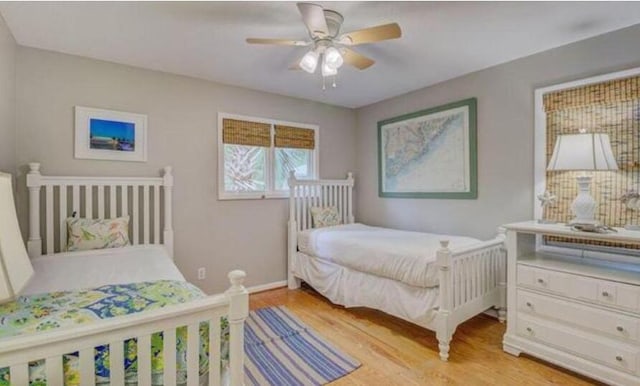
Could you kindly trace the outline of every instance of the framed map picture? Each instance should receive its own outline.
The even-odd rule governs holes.
[[[416,112],[378,122],[379,170],[379,197],[418,198],[477,199],[477,156],[476,97]]]

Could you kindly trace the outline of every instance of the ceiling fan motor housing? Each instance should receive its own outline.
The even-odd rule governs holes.
[[[337,37],[344,19],[342,15],[336,11],[325,9],[324,14],[329,34],[328,36],[332,38]]]

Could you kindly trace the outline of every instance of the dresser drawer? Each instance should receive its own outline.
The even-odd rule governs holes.
[[[519,313],[517,317],[517,326],[516,333],[521,336],[556,348],[600,363],[615,369],[636,374],[640,349],[608,339],[567,327],[560,324],[547,321]]]
[[[517,303],[518,311],[540,317],[553,319],[585,329],[604,334],[627,341],[632,341],[636,342],[640,341],[638,334],[640,327],[640,319],[615,312],[607,311],[584,305],[558,299],[551,297],[533,293],[523,290],[517,290]]]
[[[519,265],[517,271],[517,283],[520,285],[554,293],[567,296],[569,295],[571,291],[569,282],[567,281],[566,274],[549,270],[530,267],[523,265]],[[594,287],[593,294],[595,295],[596,292]]]
[[[538,290],[611,307],[637,312],[640,308],[640,287],[632,285],[561,272],[522,265],[517,266],[517,282],[519,286]]]

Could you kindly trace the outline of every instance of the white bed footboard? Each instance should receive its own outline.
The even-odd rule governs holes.
[[[449,242],[445,240],[441,241],[441,248],[437,254],[437,261],[439,268],[439,307],[436,319],[436,331],[439,342],[441,360],[448,360],[449,343],[455,330],[459,324],[492,307],[498,308],[499,321],[504,322],[506,318],[506,251],[504,243],[506,239],[505,229],[500,228],[495,239],[483,242],[468,248],[453,251],[448,248]]]
[[[151,334],[163,332],[164,385],[176,385],[176,329],[187,325],[187,385],[198,385],[200,381],[199,372],[200,322],[210,322],[209,339],[210,349],[208,373],[208,385],[221,385],[220,331],[220,318],[228,316],[230,331],[229,379],[232,386],[242,385],[244,380],[244,322],[248,314],[248,293],[243,286],[245,275],[243,271],[233,271],[229,275],[232,286],[226,293],[152,311],[114,318],[84,325],[0,340],[0,369],[10,367],[11,386],[29,386],[29,362],[45,359],[47,385],[64,385],[63,355],[79,351],[80,381],[82,385],[95,385],[95,368],[94,348],[108,344],[110,359],[110,384],[115,385],[124,385],[124,341],[133,338],[137,338],[138,385],[151,385]]]

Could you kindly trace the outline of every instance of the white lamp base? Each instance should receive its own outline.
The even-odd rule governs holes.
[[[568,225],[581,224],[601,225],[599,221],[595,219],[595,213],[597,208],[597,204],[594,198],[590,194],[590,188],[592,177],[585,175],[576,177],[578,185],[578,193],[570,208],[575,216]]]

